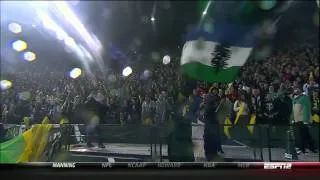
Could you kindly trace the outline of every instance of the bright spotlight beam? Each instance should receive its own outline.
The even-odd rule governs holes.
[[[205,15],[206,15],[209,8],[212,2],[213,1],[209,1],[207,4],[206,8],[205,9],[202,14]]]
[[[102,52],[103,50],[101,42],[93,35],[91,35],[73,11],[69,6],[67,2],[61,1],[54,1],[52,2],[55,6],[55,7],[58,11],[64,18],[74,29],[76,31],[77,31],[80,36],[86,44],[86,45],[92,54],[94,58],[98,63],[101,71],[104,73],[104,63],[102,57]]]
[[[199,23],[198,28],[200,28],[205,16],[206,16],[207,13],[209,8],[212,3],[212,1],[208,1],[208,2],[205,9],[202,13],[202,15]]]
[[[38,15],[42,22],[44,27],[47,29],[54,31],[54,32],[56,35],[57,39],[61,40],[65,40],[69,37],[67,33],[55,22],[53,20],[48,14],[43,11],[38,9],[37,12]]]
[[[65,45],[66,45],[81,59],[85,58],[84,57],[84,54],[90,58],[88,59],[92,59],[92,57],[90,53],[85,48],[81,48],[72,37],[71,37],[55,22],[54,21],[48,14],[43,11],[39,9],[37,11],[38,15],[42,21],[43,24],[45,28],[46,28],[53,31],[55,34],[57,39],[60,40],[64,41]]]
[[[69,23],[75,28],[84,40],[88,45],[89,47],[98,48],[100,47],[91,36],[85,27],[80,21],[77,17],[76,15],[68,5],[66,2],[62,1],[53,1],[53,2],[59,11]]]

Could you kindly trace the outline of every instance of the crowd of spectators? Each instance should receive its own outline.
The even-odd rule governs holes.
[[[73,123],[82,123],[74,115],[78,106],[85,103],[93,92],[97,93],[102,96],[103,103],[108,106],[108,112],[104,122],[115,124],[136,123],[134,124],[145,123],[145,118],[154,122],[166,122],[169,106],[174,104],[184,88],[188,85],[179,71],[179,60],[173,60],[170,64],[164,65],[156,62],[149,70],[140,73],[135,72],[127,78],[110,72],[106,77],[95,81],[84,74],[77,79],[73,79],[67,76],[63,68],[29,66],[16,72],[3,74],[2,79],[10,80],[13,84],[11,88],[2,91],[1,107],[2,119],[4,123],[20,124],[24,117],[30,117],[34,123],[40,123],[44,116],[48,116],[51,122],[58,123],[62,116],[67,116]],[[319,52],[317,47],[309,44],[292,44],[275,52],[269,57],[259,61],[252,59],[246,63],[238,77],[232,84],[212,84],[199,81],[195,87],[193,93],[188,94],[182,93],[187,98],[189,103],[188,114],[194,122],[201,118],[200,104],[203,96],[211,86],[216,86],[219,90],[220,95],[228,98],[234,104],[229,114],[234,120],[239,109],[239,102],[243,101],[248,105],[247,110],[241,111],[242,115],[248,115],[248,113],[261,113],[262,118],[261,123],[274,123],[275,117],[287,110],[277,102],[284,96],[290,97],[294,87],[299,86],[305,94],[309,96],[313,106],[313,112],[318,114],[319,110],[319,67]],[[293,107],[289,100],[287,107]],[[292,112],[288,110],[288,115]]]
[[[2,120],[7,123],[21,124],[23,117],[32,117],[34,123],[40,123],[44,116],[48,116],[52,122],[57,123],[63,115],[70,116],[75,109],[77,105],[85,103],[92,92],[100,92],[104,97],[104,104],[108,104],[108,110],[106,123],[140,123],[143,101],[150,99],[152,102],[157,100],[165,90],[165,95],[168,99],[173,98],[176,90],[174,84],[179,81],[178,74],[175,70],[180,65],[176,62],[165,66],[161,65],[155,65],[153,69],[148,70],[139,74],[133,74],[128,77],[124,77],[115,73],[109,73],[106,78],[97,78],[93,79],[84,73],[76,79],[69,78],[67,69],[63,68],[57,68],[53,69],[52,66],[40,67],[35,65],[22,68],[12,73],[8,73],[2,74],[2,78],[12,82],[12,87],[2,91],[2,107],[1,105]],[[79,121],[72,119],[72,122],[79,122]]]
[[[284,118],[288,124],[289,117],[285,118],[278,116],[290,116],[292,109],[292,105],[291,101],[294,95],[294,89],[297,88],[301,89],[305,95],[309,96],[311,103],[312,101],[313,114],[319,113],[319,100],[318,96],[319,90],[319,65],[318,61],[319,53],[317,47],[306,44],[292,44],[292,45],[283,50],[276,52],[266,60],[260,61],[249,61],[244,67],[239,79],[234,85],[235,92],[233,92],[231,100],[235,101],[243,96],[245,102],[249,107],[248,113],[254,113],[262,116],[260,123],[284,123],[279,120]],[[289,102],[283,104],[284,97]]]

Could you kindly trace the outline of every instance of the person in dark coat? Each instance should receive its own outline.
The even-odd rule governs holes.
[[[254,86],[252,90],[251,102],[249,104],[249,108],[251,112],[251,114],[256,114],[256,120],[257,124],[264,124],[265,122],[263,118],[263,110],[264,98],[257,86]]]
[[[168,137],[168,151],[169,161],[172,162],[193,162],[194,160],[193,148],[192,137],[192,128],[191,123],[192,125],[191,119],[187,119],[187,109],[186,98],[184,97],[174,104],[169,103],[169,110],[171,118],[170,117],[171,121],[169,122],[170,131]]]
[[[101,124],[105,124],[105,116],[108,109],[107,105],[103,102],[105,102],[105,98],[104,97],[100,91],[95,91],[97,92],[92,92],[87,99],[88,99],[86,103],[87,125],[86,131],[88,140],[87,141],[87,146],[89,147],[93,147],[94,145],[92,144],[94,132],[96,132],[98,137],[98,144],[99,148],[105,148],[104,144],[103,146],[102,128]]]
[[[219,124],[217,118],[216,110],[219,105],[220,101],[220,97],[218,95],[218,90],[216,87],[212,87],[209,91],[209,94],[205,97],[204,102],[204,107],[205,115],[204,113],[205,125],[203,138],[204,140],[204,148],[205,154],[207,161],[212,161],[214,157],[216,157],[221,145],[219,129]]]
[[[274,123],[278,125],[289,125],[290,123],[290,118],[292,111],[292,100],[289,96],[289,94],[286,89],[281,89],[278,94],[278,96],[275,100],[275,108],[278,113],[276,114]]]
[[[263,120],[264,118],[263,122],[265,122],[267,124],[275,124],[275,120],[276,120],[275,118],[278,113],[277,109],[275,107],[276,103],[274,99],[273,99],[271,94],[267,94],[267,95],[264,102],[263,107]]]
[[[77,124],[82,124],[86,123],[85,120],[86,107],[84,102],[85,101],[79,98],[81,97],[77,96],[76,95],[72,110],[72,118],[74,123]]]

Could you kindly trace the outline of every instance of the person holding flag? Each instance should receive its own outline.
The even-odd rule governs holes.
[[[276,31],[276,27],[281,18],[282,13],[286,11],[291,6],[291,1],[272,3],[264,3],[260,4],[255,2],[247,1],[234,2],[214,1],[203,1],[200,5],[203,11],[199,24],[185,35],[185,43],[183,47],[180,63],[183,73],[187,75],[191,78],[197,80],[205,81],[209,83],[232,83],[236,78],[240,69],[246,62],[250,58],[254,48],[258,43],[259,38],[266,30],[262,28],[266,19],[270,19],[272,23],[268,29],[267,33],[272,34]],[[272,26],[272,32],[270,29]]]
[[[209,91],[204,100],[204,109],[205,113],[204,114],[205,124],[203,137],[204,141],[204,148],[205,154],[207,161],[211,161],[215,158],[216,158],[218,151],[222,151],[221,146],[221,141],[219,127],[219,123],[217,117],[217,109],[219,108],[220,104],[220,98],[218,95],[218,90],[216,87],[212,87]]]
[[[246,63],[252,53],[253,48],[257,45],[257,34],[263,34],[263,32],[255,33],[257,26],[263,22],[266,18],[277,19],[272,25],[275,27],[279,21],[281,13],[290,7],[284,8],[280,6],[289,4],[285,3],[277,3],[267,7],[260,7],[254,2],[245,1],[239,2],[219,2],[208,1],[202,14],[199,25],[185,35],[185,43],[183,48],[180,62],[183,74],[195,80],[204,81],[210,83],[231,83],[236,79],[241,67]],[[213,92],[206,96],[205,101],[205,116],[206,126],[204,134],[204,141],[207,160],[212,160],[217,151],[217,141],[212,137],[216,137],[218,131],[217,124],[215,109],[219,101],[215,94],[216,90],[212,88]],[[255,124],[256,117],[254,114],[250,120],[249,124]],[[248,128],[250,132],[253,132],[253,128]],[[273,13],[276,9],[278,13]],[[269,10],[267,14],[265,10]]]

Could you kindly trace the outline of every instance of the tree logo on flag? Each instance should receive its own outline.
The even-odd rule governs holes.
[[[212,57],[211,63],[215,71],[217,72],[219,71],[228,65],[227,60],[230,58],[231,54],[230,46],[222,43],[223,44],[220,44],[216,45],[212,53],[211,54],[213,58]]]

